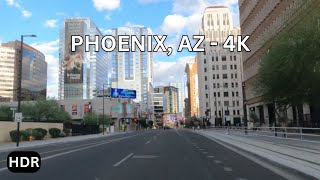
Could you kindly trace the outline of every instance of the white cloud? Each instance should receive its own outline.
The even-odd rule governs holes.
[[[166,16],[162,24],[161,30],[166,34],[170,33],[174,33],[181,32],[186,26],[188,22],[187,23],[187,18],[182,16],[183,15],[172,14],[174,15],[170,15]]]
[[[120,0],[93,0],[94,7],[99,11],[108,10],[114,10],[119,8],[120,6]]]
[[[57,95],[58,89],[59,67],[58,51],[59,49],[59,40],[53,40],[55,41],[47,42],[40,42],[34,43],[30,45],[45,54],[45,56],[47,64],[47,96],[54,97],[58,97],[58,93]]]
[[[163,0],[138,0],[139,3],[144,3],[145,4],[150,3],[154,3],[162,1],[165,1]]]
[[[186,63],[194,61],[195,56],[187,56],[179,58],[176,62],[174,62],[154,61],[153,65],[154,77],[155,86],[164,85],[168,85],[169,83],[176,82],[184,82],[186,81],[185,72]]]
[[[111,16],[112,15],[108,14],[106,16],[105,14],[105,19],[109,21],[111,20]]]
[[[49,19],[51,20],[47,20],[44,22],[44,26],[50,28],[56,28],[57,26],[58,20],[56,19]]]
[[[22,10],[21,12],[24,17],[28,18],[32,16],[32,13],[31,12],[26,10]]]
[[[14,0],[6,0],[6,1],[9,6],[13,6],[17,8],[20,8],[21,7],[19,3]]]

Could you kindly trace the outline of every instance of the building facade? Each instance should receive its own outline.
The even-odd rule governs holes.
[[[242,101],[243,103],[242,90],[242,72],[241,53],[237,52],[232,52],[228,49],[224,49],[222,45],[230,34],[236,37],[236,36],[240,34],[240,29],[233,27],[232,15],[229,9],[223,6],[214,6],[206,8],[202,20],[202,28],[200,32],[201,35],[205,35],[205,42],[202,44],[206,51],[201,53],[197,53],[198,65],[198,82],[199,88],[200,116],[205,118],[207,109],[211,112],[209,116],[211,123],[218,125],[232,124],[233,125],[241,123],[241,119],[243,116],[243,108]],[[210,46],[210,42],[218,42],[219,46]]]
[[[90,99],[98,95],[96,94],[102,91],[104,84],[106,87],[110,86],[111,66],[111,62],[106,52],[100,47],[98,52],[94,51],[93,46],[90,46],[89,52],[85,52],[85,48],[84,44],[76,48],[76,52],[71,52],[71,35],[79,35],[83,37],[89,35],[91,41],[97,34],[99,37],[99,42],[103,36],[103,35],[97,26],[88,18],[71,18],[69,19],[65,19],[63,27],[60,32],[59,64],[59,99]]]
[[[184,117],[185,108],[185,104],[184,101],[186,97],[187,99],[187,87],[185,82],[172,82],[174,83],[169,83],[169,85],[174,87],[178,88],[178,96],[179,101],[178,103],[179,115]]]
[[[41,52],[34,48],[28,45],[23,44],[22,69],[21,92],[21,100],[35,100],[41,98],[46,98],[47,90],[47,64],[45,60],[45,56]],[[1,101],[18,101],[17,95],[18,93],[17,89],[18,87],[19,63],[21,56],[20,50],[21,46],[21,41],[11,41],[13,42],[3,43],[0,47],[0,74],[1,78],[0,83],[0,97]]]
[[[319,14],[320,2],[316,0],[267,0],[263,1],[239,0],[241,33],[243,35],[250,35],[250,37],[246,43],[248,47],[250,47],[251,52],[243,52],[243,71],[246,105],[247,117],[251,112],[256,113],[259,120],[258,124],[269,126],[273,125],[277,121],[274,111],[275,107],[274,103],[264,102],[262,100],[262,96],[255,91],[254,83],[258,75],[258,71],[261,60],[266,55],[274,40],[278,39],[288,31],[294,28],[295,25],[306,23],[311,18],[315,18]],[[302,121],[307,121],[310,117],[310,109],[307,104],[302,106],[304,116]],[[289,121],[292,120],[293,116],[291,108],[288,111]]]
[[[199,99],[198,72],[198,62],[196,57],[194,62],[189,62],[186,64],[186,68],[185,71],[187,75],[187,81],[188,97],[187,101],[188,101],[189,108],[189,112],[188,117],[193,117],[191,116],[199,117]]]
[[[131,89],[136,90],[137,94],[137,98],[133,101],[139,102],[142,104],[147,104],[151,106],[152,99],[150,95],[150,91],[152,91],[153,77],[153,72],[152,59],[153,55],[152,52],[142,52],[137,48],[135,52],[131,50],[128,52],[118,52],[116,49],[112,54],[112,87],[124,89]],[[112,36],[117,37],[120,35],[133,35],[137,36],[139,40],[144,36],[145,37],[152,34],[150,29],[146,27],[121,27],[112,30]],[[131,47],[131,42],[129,39],[129,45],[126,47]],[[146,50],[147,48],[147,44],[144,44]]]

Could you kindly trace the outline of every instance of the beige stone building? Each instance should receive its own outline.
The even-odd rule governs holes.
[[[188,62],[186,65],[185,71],[187,75],[187,81],[188,95],[188,99],[190,106],[190,111],[188,116],[190,117],[194,116],[199,117],[199,100],[198,81],[198,64],[196,56],[194,62]]]

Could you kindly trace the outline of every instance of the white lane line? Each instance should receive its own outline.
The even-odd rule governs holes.
[[[232,168],[228,167],[224,167],[224,171],[231,172],[232,170]]]
[[[5,160],[1,160],[0,163],[5,162],[7,161]]]
[[[177,131],[176,129],[176,133],[181,136],[183,136]]]
[[[159,158],[159,156],[149,155],[138,155],[131,157],[134,159],[150,159]]]
[[[110,142],[114,142],[129,138],[136,136],[138,135],[134,135],[132,136],[126,137],[113,140],[108,141],[104,141],[101,143],[85,147],[78,149],[65,152],[49,156],[45,157],[41,159],[42,161],[45,160],[60,156],[71,153],[87,149],[102,145],[112,143]],[[5,168],[0,168],[0,172],[7,170],[8,170],[7,167],[3,167]]]
[[[214,156],[207,156],[207,158],[214,158]]]
[[[152,141],[150,139],[149,141],[144,144],[148,144]]]
[[[208,152],[203,152],[203,154],[208,154]]]
[[[215,160],[216,165],[217,164],[221,164],[222,162],[218,160]]]
[[[204,149],[199,149],[200,151],[204,151]]]
[[[114,163],[113,167],[117,167],[118,166],[125,161],[131,157],[134,153],[132,153],[128,155],[124,158],[115,164]]]

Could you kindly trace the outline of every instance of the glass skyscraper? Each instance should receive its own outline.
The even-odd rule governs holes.
[[[104,83],[106,88],[110,84],[111,68],[111,62],[107,52],[103,51],[100,45],[98,53],[94,51],[94,46],[90,46],[90,52],[85,52],[84,44],[81,46],[77,47],[75,52],[71,52],[71,35],[80,35],[85,39],[85,35],[89,35],[91,40],[98,34],[100,42],[103,35],[99,28],[88,18],[71,18],[69,19],[65,19],[63,28],[60,33],[60,39],[59,60],[60,64],[59,89],[59,99],[90,99],[96,96],[98,92],[102,92]]]
[[[141,52],[137,47],[135,53],[131,50],[128,52],[118,52],[117,49],[113,52],[112,59],[112,87],[116,88],[127,89],[131,89],[136,90],[137,94],[137,98],[133,101],[144,103],[150,105],[151,101],[151,94],[153,81],[152,60],[152,52]],[[136,35],[140,40],[143,36],[145,37],[152,34],[150,29],[145,27],[122,27],[120,28],[116,28],[112,30],[112,34],[117,40],[118,35]],[[147,40],[144,45],[147,51]],[[132,45],[129,39],[129,47]]]

